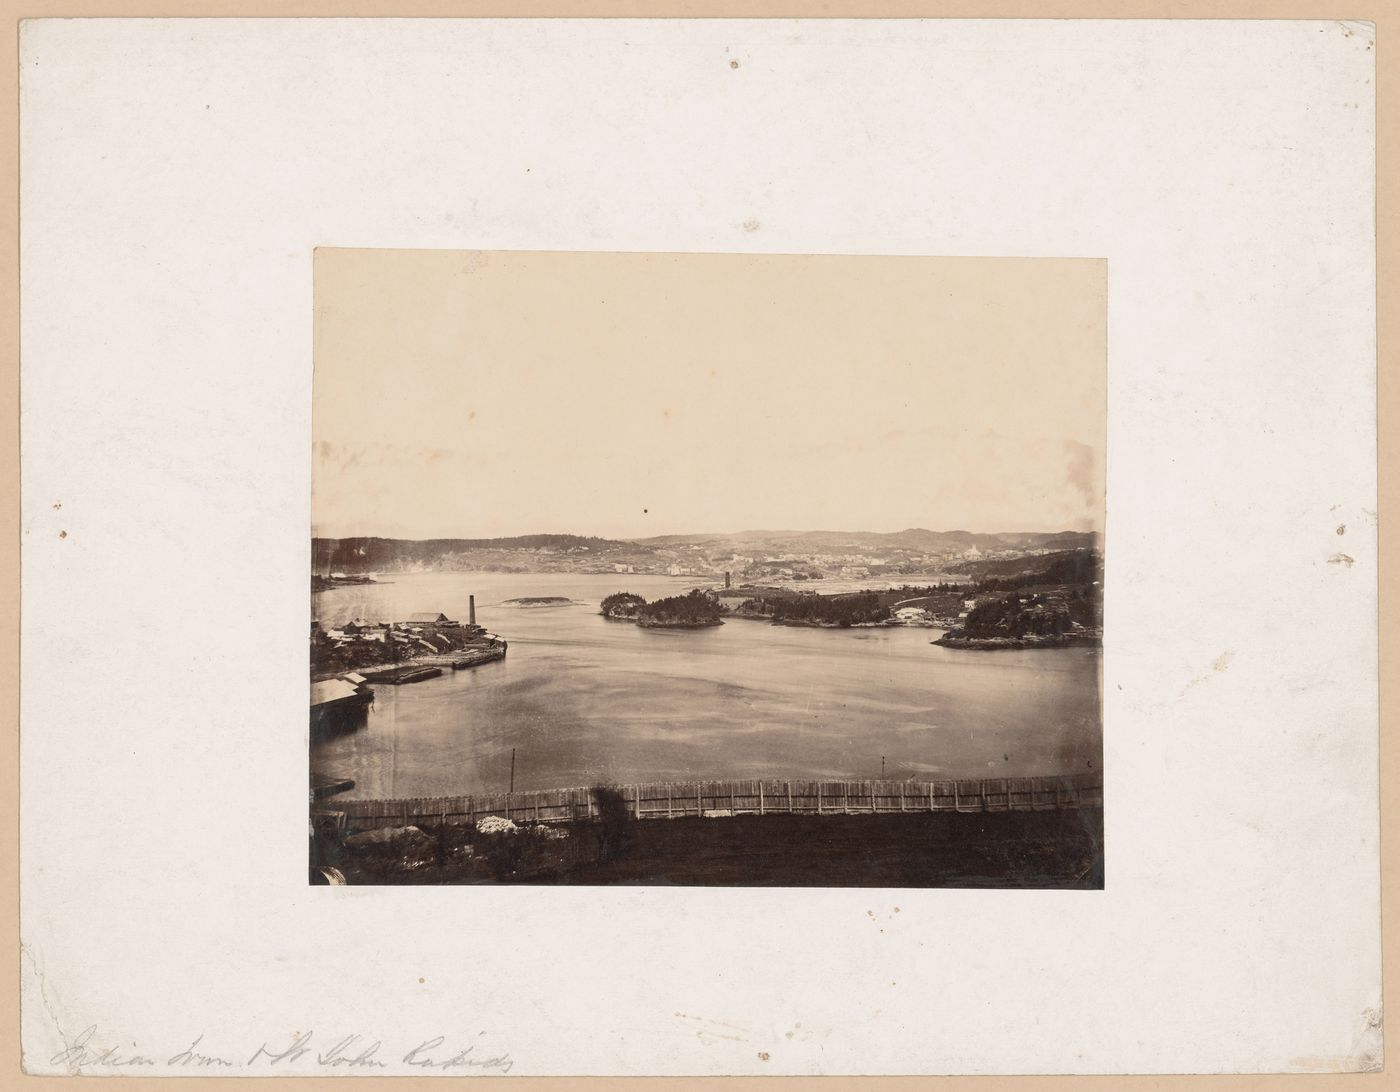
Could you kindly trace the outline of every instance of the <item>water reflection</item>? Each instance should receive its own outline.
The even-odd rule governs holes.
[[[683,591],[695,581],[667,577],[429,573],[385,576],[391,583],[334,589],[314,596],[317,619],[329,626],[355,618],[401,620],[416,611],[440,611],[465,620],[468,594],[476,594],[478,621],[511,642],[507,660],[401,687],[378,686],[366,729],[313,747],[313,767],[356,779],[350,797],[445,795],[506,790],[512,747],[517,751],[515,786],[520,790],[617,783],[738,777],[863,778],[879,777],[883,755],[888,778],[1011,776],[1084,771],[1100,763],[1099,652],[1085,649],[972,652],[932,646],[937,630],[899,628],[815,630],[740,620],[699,631],[645,630],[598,616],[598,602],[611,591],[629,590],[650,598]],[[574,601],[559,607],[507,607],[505,599],[561,595]]]

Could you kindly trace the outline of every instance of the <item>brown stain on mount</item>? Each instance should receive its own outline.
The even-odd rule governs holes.
[[[1232,650],[1225,650],[1211,662],[1211,672],[1191,679],[1180,691],[1177,700],[1181,699],[1195,687],[1207,681],[1212,675],[1225,672],[1235,656]]]

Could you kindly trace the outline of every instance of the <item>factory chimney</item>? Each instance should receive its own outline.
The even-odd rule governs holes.
[[[475,599],[474,595],[469,595],[469,625],[476,626],[476,620]]]
[[[730,590],[731,586],[731,575],[730,571],[725,571],[725,588]]]

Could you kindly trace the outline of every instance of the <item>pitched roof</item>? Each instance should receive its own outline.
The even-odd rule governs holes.
[[[447,621],[449,620],[446,615],[439,612],[418,612],[410,615],[409,622],[430,622]]]
[[[355,685],[340,679],[336,679],[312,683],[310,690],[310,705],[314,707],[356,696],[357,692]]]

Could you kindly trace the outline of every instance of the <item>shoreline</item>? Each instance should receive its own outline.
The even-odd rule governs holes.
[[[354,587],[389,584],[394,581],[385,581],[369,578],[359,578],[355,577],[341,578],[313,577],[311,590],[312,595],[345,587]]]
[[[1054,637],[1035,636],[1015,637],[978,638],[946,635],[930,642],[930,644],[954,649],[990,651],[1001,650],[1019,650],[1047,648],[1087,647],[1102,648],[1102,638],[1098,636],[1065,635]]]

